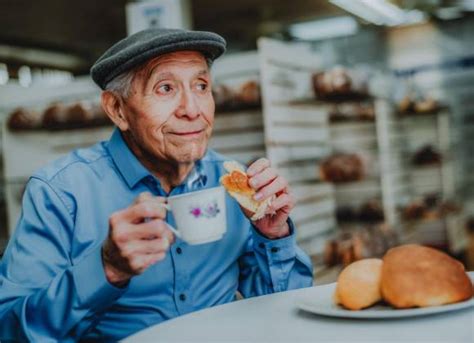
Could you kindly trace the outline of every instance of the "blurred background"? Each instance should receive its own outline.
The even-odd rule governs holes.
[[[108,138],[113,128],[99,105],[99,91],[88,75],[91,65],[112,44],[127,35],[148,27],[178,27],[217,32],[228,40],[228,52],[213,65],[216,122],[211,147],[246,164],[266,155],[290,182],[298,203],[293,214],[299,244],[314,260],[316,282],[332,281],[342,266],[362,258],[383,255],[390,247],[405,243],[418,243],[442,249],[463,262],[470,271],[474,269],[474,149],[474,0],[252,0],[228,1],[206,0],[94,1],[34,0],[0,0],[0,120],[1,124],[0,256],[15,227],[21,208],[21,198],[27,179],[37,168],[70,151]]]

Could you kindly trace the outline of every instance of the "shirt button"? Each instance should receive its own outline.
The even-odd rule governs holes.
[[[277,247],[272,247],[271,250],[272,253],[277,253],[280,249]]]
[[[176,249],[176,253],[179,254],[183,253],[182,252],[182,251],[181,247],[177,247]]]
[[[264,249],[265,247],[266,246],[262,243],[259,243],[258,246],[259,248]]]
[[[181,301],[185,301],[186,299],[186,295],[185,294],[181,294],[180,293],[179,298]]]

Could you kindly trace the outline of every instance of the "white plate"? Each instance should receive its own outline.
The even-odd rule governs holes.
[[[312,288],[298,299],[297,304],[300,309],[316,314],[325,316],[347,318],[372,319],[393,318],[397,318],[417,316],[421,316],[452,311],[458,310],[474,306],[474,298],[458,303],[446,305],[421,308],[405,309],[398,309],[385,305],[377,305],[363,310],[357,311],[347,310],[333,303],[333,294],[337,283],[327,285]]]

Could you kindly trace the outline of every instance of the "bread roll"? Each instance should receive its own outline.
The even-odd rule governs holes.
[[[334,296],[335,302],[350,310],[359,310],[373,305],[381,300],[380,284],[382,267],[383,263],[381,259],[370,258],[357,261],[344,268],[338,277],[336,289]]]
[[[471,298],[473,291],[471,281],[465,272],[462,264],[444,253],[435,249],[412,244],[391,248],[383,257],[381,288],[384,300],[397,308],[404,308],[434,306],[458,302]]]

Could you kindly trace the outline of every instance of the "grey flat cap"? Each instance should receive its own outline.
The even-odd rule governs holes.
[[[189,50],[193,50],[201,52],[208,58],[212,60],[217,58],[225,52],[226,42],[220,35],[211,32],[176,29],[155,29],[142,30],[116,43],[103,54],[94,64],[91,69],[91,77],[100,88],[104,89],[108,82],[120,74],[137,66],[156,56],[177,51]]]

